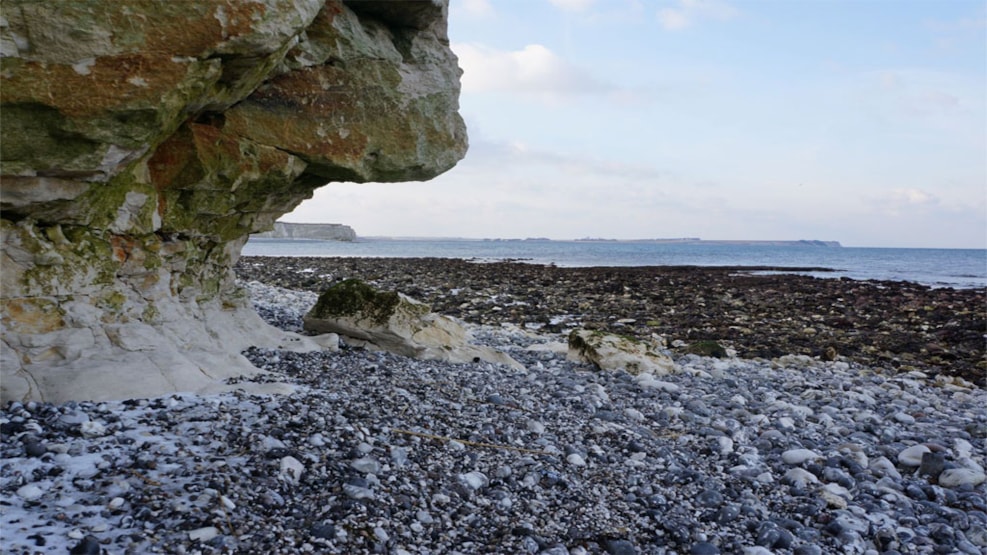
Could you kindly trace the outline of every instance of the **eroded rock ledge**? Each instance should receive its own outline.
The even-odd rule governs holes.
[[[249,345],[296,344],[302,349],[316,346],[263,325],[235,285],[231,270],[249,233],[264,231],[318,187],[332,181],[395,181],[428,179],[452,167],[465,153],[468,138],[458,111],[459,69],[446,37],[446,1],[247,0],[162,2],[143,0],[108,2],[10,0],[4,3],[0,27],[0,70],[3,76],[2,105],[0,232],[3,244],[0,360],[2,399],[96,399],[212,389],[225,377],[257,371],[238,352]]]

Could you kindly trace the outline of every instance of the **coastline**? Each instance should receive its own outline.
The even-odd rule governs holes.
[[[832,347],[841,359],[896,372],[921,371],[934,375],[958,376],[982,386],[987,385],[987,360],[983,335],[987,327],[987,290],[934,288],[908,282],[836,279],[787,274],[754,275],[768,267],[615,267],[575,268],[505,262],[477,263],[462,259],[393,258],[245,257],[237,264],[241,280],[257,280],[282,287],[319,292],[333,281],[355,276],[385,289],[397,290],[432,305],[434,310],[477,324],[491,325],[512,324],[554,334],[579,326],[646,338],[658,333],[669,343],[713,340],[735,350],[738,357],[770,359],[789,354],[817,357]]]
[[[955,313],[984,293],[933,290],[912,284],[863,283],[792,276],[752,276],[721,268],[560,268],[441,259],[242,259],[238,272],[260,316],[274,326],[294,331],[326,282],[353,276],[400,290],[465,319],[476,342],[503,350],[523,364],[523,370],[483,363],[461,364],[419,360],[344,346],[339,352],[297,353],[251,348],[244,355],[269,373],[242,381],[281,381],[297,388],[291,395],[187,394],[100,403],[12,403],[0,410],[1,550],[7,553],[381,553],[407,555],[438,553],[653,554],[929,552],[981,553],[987,546],[987,476],[984,472],[987,389],[918,367],[926,358],[903,365],[859,363],[850,351],[832,362],[786,350],[817,345],[792,340],[791,332],[812,319],[814,302],[831,307],[832,293],[893,325],[911,311],[900,300],[950,304]],[[680,371],[663,377],[602,371],[568,360],[558,342],[571,324],[628,334],[663,333],[670,343],[732,328],[710,324],[715,310],[771,316],[781,305],[789,310],[749,324],[779,356],[717,359],[669,349]],[[826,335],[825,317],[810,337]],[[684,320],[659,323],[674,310]],[[952,320],[928,320],[940,331]],[[874,324],[875,338],[887,327]]]

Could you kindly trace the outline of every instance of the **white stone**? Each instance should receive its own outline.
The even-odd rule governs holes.
[[[782,459],[786,464],[793,465],[800,465],[807,461],[821,458],[821,455],[810,449],[791,449],[793,450],[788,450],[782,453]]]
[[[533,433],[537,434],[541,434],[545,432],[545,428],[544,424],[538,421],[533,419],[529,419],[526,423],[527,430]]]
[[[616,335],[583,329],[570,332],[567,358],[572,361],[590,364],[602,370],[623,370],[634,375],[647,374],[654,376],[667,375],[678,371],[676,364],[670,357],[659,352],[655,345]]]
[[[45,493],[42,489],[36,485],[32,484],[27,484],[17,489],[16,492],[17,496],[27,501],[32,501],[41,497]]]
[[[894,414],[893,419],[902,424],[909,425],[915,423],[915,418],[908,414],[903,412],[899,412]]]
[[[459,475],[459,480],[470,489],[477,490],[487,485],[489,481],[486,475],[481,472],[474,471]]]
[[[207,542],[219,535],[219,531],[216,527],[210,526],[196,529],[188,532],[189,539],[192,541]]]
[[[95,437],[105,435],[106,429],[104,425],[97,421],[88,421],[80,424],[80,431],[84,437]]]
[[[819,482],[815,475],[802,468],[791,468],[784,476],[787,483],[804,489],[810,484],[815,484]]]
[[[286,456],[281,459],[279,475],[281,479],[290,483],[294,484],[298,483],[304,471],[304,465],[292,456]]]
[[[734,451],[734,442],[731,438],[724,436],[718,436],[717,439],[720,455],[726,455]]]
[[[372,457],[362,457],[351,462],[351,467],[360,472],[373,474],[377,474],[380,470],[380,465],[378,461]]]
[[[983,471],[967,468],[954,468],[944,470],[940,475],[938,479],[939,485],[946,487],[953,488],[965,485],[976,486],[986,481],[987,477]]]
[[[918,444],[909,447],[901,451],[898,456],[898,462],[908,466],[914,466],[916,467],[921,465],[923,455],[932,451],[928,447],[922,444]]]
[[[892,462],[884,456],[874,459],[869,466],[872,471],[879,476],[888,477],[897,480],[901,479],[902,477]]]
[[[642,422],[645,420],[645,416],[639,410],[632,408],[627,408],[624,410],[624,414],[633,421]]]
[[[574,466],[585,466],[586,462],[582,456],[576,453],[572,453],[566,457],[568,463]]]

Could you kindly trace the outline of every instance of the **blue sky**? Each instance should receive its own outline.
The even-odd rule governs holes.
[[[987,4],[982,0],[803,0],[451,0],[449,35],[464,72],[461,111],[470,132],[470,153],[456,168],[430,182],[394,184],[329,184],[284,219],[288,221],[335,222],[352,225],[359,235],[494,237],[607,238],[802,239],[836,240],[850,246],[987,248]]]

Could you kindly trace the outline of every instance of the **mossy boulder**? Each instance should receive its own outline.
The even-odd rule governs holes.
[[[665,375],[678,371],[673,360],[659,351],[659,346],[623,336],[594,330],[578,329],[569,333],[568,340],[568,359],[589,364],[600,370],[622,370],[635,375],[642,374]]]
[[[728,352],[724,347],[714,340],[701,340],[689,344],[685,349],[687,353],[706,357],[723,358],[728,357]]]
[[[461,323],[450,317],[432,312],[430,306],[398,292],[377,290],[368,284],[357,279],[349,279],[334,285],[322,293],[316,303],[304,318],[304,326],[307,331],[319,333],[335,333],[360,346],[384,350],[408,357],[455,362],[469,362],[484,361],[520,368],[520,364],[504,353],[487,347],[471,345],[469,332]]]

